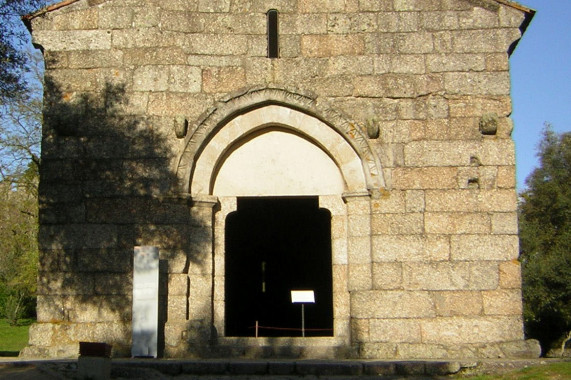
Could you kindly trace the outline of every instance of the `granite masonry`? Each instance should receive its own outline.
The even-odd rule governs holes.
[[[66,0],[24,18],[45,60],[45,104],[40,191],[40,263],[37,323],[32,326],[25,356],[76,357],[79,341],[111,343],[115,357],[131,355],[133,247],[152,246],[159,248],[159,355],[166,357],[266,357],[400,359],[435,359],[521,357],[538,355],[536,343],[524,341],[523,328],[511,112],[509,58],[535,11],[505,0]],[[287,299],[290,289],[315,290],[316,306],[306,306],[308,337],[298,335],[299,307]]]

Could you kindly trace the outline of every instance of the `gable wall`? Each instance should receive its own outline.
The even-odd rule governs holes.
[[[34,41],[45,49],[47,88],[46,124],[42,149],[40,245],[42,250],[38,303],[38,324],[33,327],[30,344],[49,356],[72,353],[77,341],[98,339],[112,342],[119,348],[129,346],[131,253],[134,245],[159,245],[168,273],[168,319],[185,321],[187,328],[205,331],[211,314],[207,301],[188,306],[189,292],[210,300],[213,290],[205,285],[212,274],[212,205],[190,208],[177,183],[176,165],[185,147],[185,139],[176,137],[174,119],[187,118],[191,134],[217,103],[251,88],[278,88],[313,99],[314,103],[336,111],[362,130],[378,127],[379,136],[368,141],[380,159],[385,184],[363,203],[347,199],[349,261],[342,271],[350,298],[350,342],[362,358],[503,356],[502,343],[523,340],[518,252],[514,158],[507,48],[519,37],[523,13],[490,1],[432,0],[297,0],[242,0],[158,1],[128,0],[122,1],[81,1],[32,20]],[[279,9],[280,59],[266,59],[266,11],[272,8]],[[180,354],[180,324],[167,324],[167,345]],[[497,125],[497,133],[483,135],[480,125]],[[360,256],[359,244],[368,252]]]

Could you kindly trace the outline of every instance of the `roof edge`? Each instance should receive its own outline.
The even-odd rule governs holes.
[[[47,6],[35,12],[31,13],[25,15],[21,18],[24,23],[30,32],[31,31],[31,27],[30,23],[32,19],[43,15],[49,12],[54,11],[61,8],[79,1],[80,0],[63,0],[63,1]]]

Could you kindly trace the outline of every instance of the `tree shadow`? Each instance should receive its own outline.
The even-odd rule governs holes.
[[[211,237],[197,232],[201,226],[189,212],[189,200],[171,195],[177,179],[170,165],[174,155],[166,128],[155,128],[154,120],[129,113],[129,101],[125,85],[106,83],[100,93],[67,93],[47,74],[45,80],[45,105],[39,192],[40,211],[39,216],[40,267],[38,286],[38,322],[120,323],[131,326],[133,247],[140,245],[159,246],[161,266],[161,325],[165,323],[169,273],[187,273],[190,265],[211,266],[209,253],[191,247],[207,242]],[[119,328],[104,335],[124,345],[124,336],[130,336],[130,331]],[[77,341],[94,335],[88,331],[75,331]]]

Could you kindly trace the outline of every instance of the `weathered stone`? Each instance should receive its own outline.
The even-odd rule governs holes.
[[[515,176],[507,50],[521,35],[520,26],[532,13],[504,1],[418,0],[242,0],[173,0],[166,2],[135,0],[89,0],[49,9],[31,20],[34,42],[43,46],[46,62],[46,104],[40,194],[38,324],[31,329],[29,353],[77,355],[77,340],[113,342],[119,355],[129,355],[132,294],[132,245],[154,245],[161,248],[159,301],[163,311],[165,356],[293,357],[320,358],[408,359],[522,356],[521,277],[518,255]],[[231,220],[241,209],[242,198],[302,196],[317,199],[324,223],[325,254],[332,266],[313,268],[307,279],[323,278],[333,306],[321,315],[332,315],[333,336],[308,340],[231,337],[232,305],[240,302],[228,292],[235,271],[245,272],[257,284],[259,260],[238,268],[227,263]],[[317,370],[311,363],[304,367],[308,375],[348,374],[387,375],[447,375],[447,368],[406,361],[389,367],[378,362]],[[248,363],[238,367],[216,366],[216,373],[291,375],[291,365],[252,366]],[[279,55],[268,60],[268,9],[279,10]],[[276,245],[290,238],[264,224],[246,251],[272,234]],[[314,225],[299,221],[300,234],[313,234]],[[286,259],[303,261],[306,257],[290,251]],[[279,315],[281,310],[269,307],[266,314]],[[259,187],[265,178],[272,186]]]
[[[373,319],[370,323],[370,332],[373,342],[381,342],[392,343],[396,342],[419,343],[421,340],[420,322],[413,319]]]
[[[373,268],[373,289],[381,290],[382,289],[402,289],[403,285],[402,270],[402,264],[397,262],[384,262],[380,263],[373,263],[372,270]]]
[[[373,291],[360,291],[352,294],[351,301],[351,307],[354,314],[355,318],[372,318],[376,319],[393,318],[430,318],[435,316],[434,306],[428,292],[416,291],[402,291],[398,290],[390,291],[383,291],[375,290]]]

